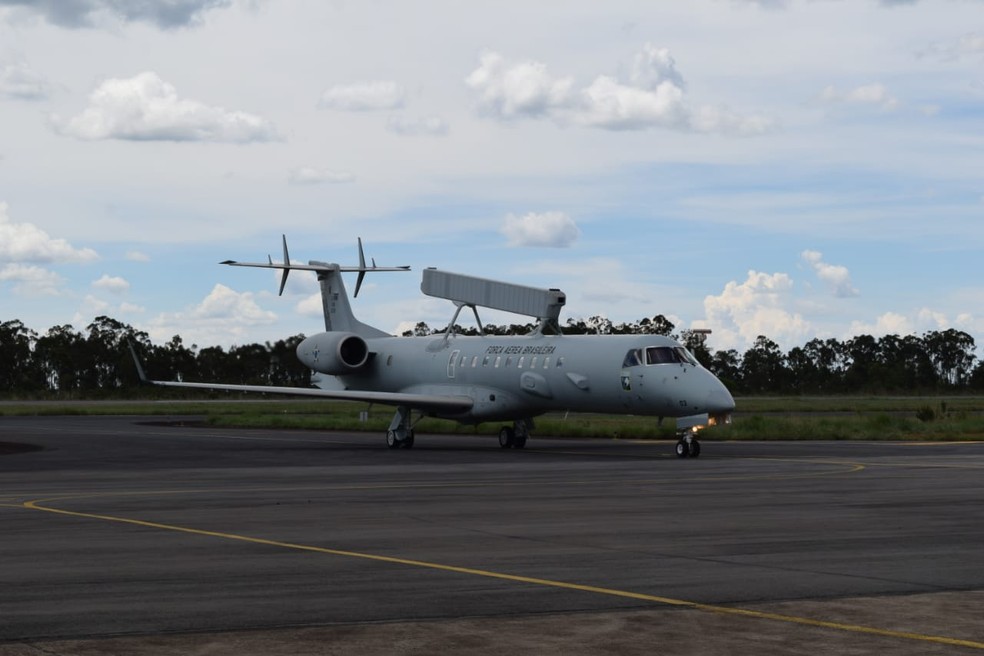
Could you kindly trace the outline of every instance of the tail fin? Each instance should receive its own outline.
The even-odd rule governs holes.
[[[388,336],[388,333],[358,321],[353,314],[342,278],[341,272],[359,272],[354,296],[357,296],[367,272],[396,271],[410,271],[410,266],[392,267],[376,267],[374,259],[371,267],[366,267],[361,238],[358,239],[360,265],[345,267],[332,263],[310,261],[307,265],[290,263],[285,235],[283,238],[283,263],[274,263],[268,255],[268,263],[245,263],[229,260],[220,263],[225,265],[279,269],[283,271],[278,293],[282,295],[290,270],[316,271],[320,283],[326,331],[352,332],[364,337],[377,337]]]

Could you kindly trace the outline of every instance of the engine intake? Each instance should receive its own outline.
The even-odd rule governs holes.
[[[366,341],[358,335],[351,333],[334,331],[321,333],[307,338],[299,344],[296,351],[299,360],[313,370],[330,375],[343,375],[355,373],[366,366],[369,360],[369,350]]]

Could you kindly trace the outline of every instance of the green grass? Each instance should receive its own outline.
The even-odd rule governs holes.
[[[733,424],[706,429],[701,438],[715,440],[984,440],[984,397],[751,397],[738,399]],[[188,401],[167,400],[163,401],[37,402],[0,402],[0,415],[136,415],[173,416],[200,415],[211,425],[247,428],[285,428],[319,430],[351,430],[384,433],[393,414],[392,408],[376,405],[367,410],[367,404],[335,401],[246,400]],[[661,427],[654,417],[555,413],[536,418],[536,436],[600,437],[630,439],[674,439],[674,420],[666,420]],[[501,424],[496,422],[474,427],[428,418],[416,425],[417,433],[496,434]]]

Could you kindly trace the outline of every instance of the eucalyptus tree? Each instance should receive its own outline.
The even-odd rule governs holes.
[[[785,365],[785,358],[776,342],[760,334],[756,339],[752,347],[747,350],[742,358],[741,373],[741,380],[744,389],[751,393],[766,393],[775,392],[783,389],[786,382],[787,372]]]
[[[38,338],[37,333],[27,327],[19,320],[11,320],[0,323],[0,394],[20,394],[41,391],[45,385],[45,377],[35,357],[35,348]]]

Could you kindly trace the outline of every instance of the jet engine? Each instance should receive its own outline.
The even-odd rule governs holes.
[[[369,349],[365,339],[353,333],[334,331],[321,333],[304,339],[298,346],[296,352],[299,360],[313,370],[331,375],[341,375],[352,374],[366,366],[369,360]]]

